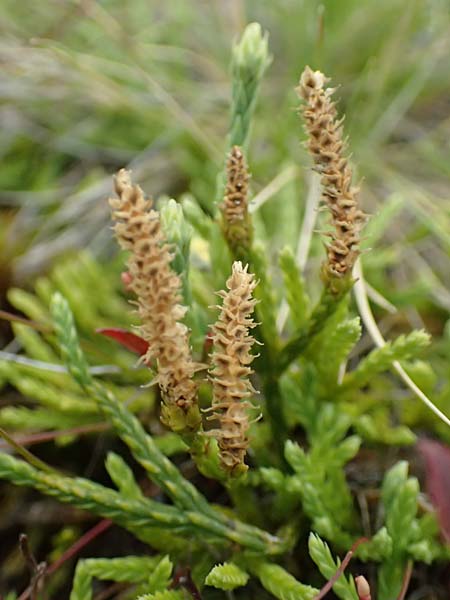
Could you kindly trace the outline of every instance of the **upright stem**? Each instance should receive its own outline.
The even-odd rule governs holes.
[[[281,394],[278,381],[279,376],[278,371],[273,345],[265,337],[261,327],[256,329],[258,340],[262,343],[259,361],[260,361],[260,367],[258,371],[261,375],[263,383],[263,389],[265,400],[267,413],[274,442],[281,462],[285,464],[284,453],[284,446],[288,436],[288,431],[284,416],[281,398]]]
[[[275,443],[277,451],[282,462],[285,463],[284,454],[284,444],[287,439],[288,433],[282,409],[282,403],[280,397],[280,390],[277,377],[272,371],[264,381],[263,388],[265,396],[267,412],[270,420],[270,424],[272,432],[272,437]]]
[[[277,374],[281,375],[289,366],[294,361],[303,353],[315,336],[321,332],[330,317],[334,314],[352,286],[354,281],[350,275],[344,278],[335,280],[335,285],[326,285],[318,303],[315,307],[305,328],[299,332],[281,350],[277,367]]]

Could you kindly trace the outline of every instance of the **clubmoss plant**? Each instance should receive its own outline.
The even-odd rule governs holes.
[[[248,182],[249,178],[248,169],[242,149],[238,146],[233,146],[228,155],[226,166],[226,182],[224,198],[220,206],[222,217],[222,227],[225,238],[230,248],[232,255],[238,259],[245,260],[249,255],[253,237],[253,227],[248,209]]]
[[[17,290],[10,291],[11,302],[29,318],[15,323],[14,330],[25,351],[11,362],[4,356],[0,366],[2,379],[28,396],[30,405],[0,408],[0,424],[35,435],[63,433],[67,442],[99,425],[126,445],[142,476],[140,480],[121,455],[109,451],[104,464],[113,486],[83,477],[68,475],[38,460],[0,428],[0,434],[22,458],[0,451],[0,477],[18,486],[31,487],[59,501],[111,521],[147,546],[139,555],[82,558],[76,566],[70,600],[90,600],[94,579],[117,581],[125,586],[122,597],[144,600],[214,599],[233,593],[235,598],[277,598],[281,600],[320,600],[331,590],[343,600],[391,600],[400,596],[416,562],[427,564],[450,559],[449,548],[440,540],[438,516],[420,499],[420,482],[404,460],[367,474],[366,457],[385,454],[386,447],[402,445],[406,455],[417,434],[402,421],[402,407],[411,400],[403,393],[401,406],[396,381],[387,372],[395,360],[409,367],[430,342],[422,330],[400,336],[382,348],[361,353],[357,345],[363,328],[349,300],[353,266],[359,255],[360,230],[364,220],[331,91],[323,74],[306,67],[297,90],[305,103],[303,111],[314,168],[320,172],[324,201],[331,214],[331,237],[321,271],[314,275],[324,290],[311,310],[314,292],[300,275],[292,248],[286,247],[280,254],[281,274],[273,271],[266,249],[271,240],[257,237],[248,208],[248,171],[244,155],[259,83],[267,63],[267,38],[254,23],[233,50],[233,96],[226,183],[220,218],[201,210],[191,198],[182,209],[172,200],[153,205],[124,168],[114,178],[116,197],[111,200],[116,238],[128,255],[125,289],[119,290],[121,257],[117,264],[116,284],[103,280],[101,267],[85,254],[56,267],[56,272],[36,283],[37,295]],[[290,312],[285,334],[277,331],[277,312],[285,298]],[[215,324],[212,306],[216,289],[222,301]],[[124,297],[128,296],[138,309],[132,317]],[[129,397],[137,391],[141,399],[133,403]],[[252,402],[258,404],[255,415],[249,414]],[[97,327],[112,340],[93,333]],[[113,340],[121,342],[127,350],[113,346]],[[304,567],[311,558],[317,569]],[[106,353],[111,365],[100,362]]]

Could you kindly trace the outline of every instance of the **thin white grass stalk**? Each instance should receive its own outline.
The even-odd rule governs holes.
[[[381,308],[385,310],[391,314],[395,314],[398,312],[396,306],[394,305],[388,300],[378,291],[374,288],[367,282],[365,282],[366,289],[367,293],[369,299],[376,304]]]
[[[306,200],[304,216],[299,236],[296,253],[296,263],[303,276],[304,270],[307,262],[312,238],[318,213],[318,208],[321,196],[320,176],[316,173],[312,171],[309,178],[309,185],[308,194]],[[277,319],[277,331],[281,334],[285,326],[289,311],[288,302],[283,298],[279,311]]]
[[[386,343],[377,325],[370,307],[362,267],[361,260],[358,260],[354,269],[354,274],[357,281],[353,288],[356,301],[360,314],[362,320],[369,334],[376,345],[381,348]],[[441,420],[450,427],[450,419],[435,406],[434,404],[414,382],[405,371],[398,361],[393,361],[392,365],[402,380],[421,401]]]
[[[423,276],[424,271],[426,276],[432,284],[429,289],[431,294],[438,305],[446,310],[450,311],[450,293],[444,286],[441,281],[436,275],[428,263],[422,256],[422,255],[413,248],[410,249],[414,257],[414,266],[417,268],[417,272]]]
[[[291,165],[287,167],[279,174],[253,198],[249,206],[249,212],[253,213],[260,209],[262,205],[276,194],[287,184],[298,176],[298,167],[295,165]]]
[[[296,255],[296,261],[300,270],[303,274],[308,258],[312,237],[317,219],[322,190],[320,180],[320,175],[313,171],[310,172],[308,196],[306,200],[305,213],[299,238]]]
[[[2,351],[0,351],[0,360],[3,360],[28,366],[41,370],[59,373],[69,373],[68,369],[65,366],[57,364],[33,359],[13,353]],[[90,367],[89,372],[94,375],[113,374],[120,373],[122,369],[114,365],[97,365],[99,366]]]

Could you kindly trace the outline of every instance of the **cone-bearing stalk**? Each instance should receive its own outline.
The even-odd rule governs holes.
[[[339,294],[340,286],[338,280],[351,275],[354,264],[359,254],[360,230],[365,220],[365,215],[359,207],[357,199],[359,188],[352,185],[352,173],[347,156],[345,155],[346,145],[343,137],[342,120],[338,120],[335,104],[332,100],[333,89],[324,87],[329,80],[319,71],[313,71],[307,66],[301,76],[299,85],[296,90],[300,98],[306,102],[303,111],[308,139],[307,145],[314,161],[316,170],[320,173],[323,190],[323,199],[331,214],[333,230],[327,234],[332,240],[327,245],[327,259],[323,266],[322,275],[326,286],[335,289]]]
[[[197,402],[197,382],[193,379],[195,372],[203,367],[192,360],[189,342],[189,330],[181,321],[187,309],[180,304],[182,283],[179,277],[170,267],[173,256],[162,229],[158,212],[152,209],[152,202],[145,198],[140,187],[131,183],[129,172],[122,168],[115,177],[115,188],[118,198],[110,199],[110,204],[113,210],[113,219],[117,221],[114,229],[121,248],[132,251],[128,260],[129,280],[129,289],[137,295],[138,312],[141,320],[140,335],[148,342],[149,347],[144,359],[148,365],[156,362],[158,383],[163,398],[161,419],[165,425],[177,432],[195,431],[200,426],[201,418]]]
[[[251,404],[247,399],[256,393],[248,377],[253,373],[250,365],[254,358],[250,351],[255,341],[248,331],[256,325],[251,317],[256,303],[252,297],[252,293],[256,285],[253,274],[247,272],[247,265],[244,269],[241,262],[234,262],[232,273],[226,284],[228,291],[222,291],[217,294],[224,299],[218,320],[212,329],[214,348],[211,358],[210,378],[213,386],[213,404],[211,408],[213,415],[209,418],[219,420],[220,427],[210,432],[218,441],[222,468],[232,475],[239,475],[247,470],[244,460],[248,444],[247,431],[250,426],[247,411]]]
[[[307,347],[313,338],[320,332],[330,316],[334,313],[341,302],[353,285],[352,270],[359,255],[360,231],[367,217],[360,208],[357,199],[359,188],[352,184],[352,173],[346,153],[346,145],[343,137],[342,120],[338,120],[335,104],[331,99],[335,89],[324,87],[329,80],[319,71],[313,71],[307,66],[301,76],[299,85],[296,89],[298,96],[305,101],[303,112],[308,140],[307,145],[315,164],[315,168],[321,177],[322,193],[323,200],[331,215],[332,230],[325,234],[332,240],[326,245],[327,257],[322,266],[321,274],[324,284],[323,292],[306,325],[296,336],[287,343],[280,354],[278,365],[281,374]]]
[[[222,227],[224,234],[226,240],[234,257],[238,259],[244,259],[248,257],[252,242],[253,234],[253,228],[248,210],[248,184],[249,176],[246,161],[242,149],[238,146],[233,146],[228,156],[226,166],[226,183],[224,197],[223,201],[220,207],[222,215]]]

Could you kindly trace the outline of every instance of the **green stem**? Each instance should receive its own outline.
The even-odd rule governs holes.
[[[215,513],[207,501],[188,480],[183,477],[175,465],[159,451],[152,437],[148,435],[137,418],[108,391],[98,384],[94,384],[86,387],[86,391],[96,400],[100,409],[112,423],[118,434],[128,446],[136,459],[144,468],[155,483],[181,508],[185,510],[196,510],[211,515]]]
[[[259,291],[256,296],[260,302],[256,307],[257,320],[261,323],[255,330],[255,336],[261,344],[257,370],[263,381],[263,389],[272,435],[280,461],[284,464],[284,445],[287,438],[288,429],[284,417],[282,403],[282,397],[279,389],[277,364],[279,357],[279,340],[274,317],[276,309],[276,304],[272,296],[272,289],[263,248],[254,245],[249,252],[248,259],[251,271],[255,273],[259,281]]]
[[[192,525],[197,528],[202,529],[216,535],[217,537],[226,539],[243,547],[259,553],[272,555],[283,553],[287,549],[285,541],[280,538],[258,528],[235,520],[224,517],[218,513],[215,520],[197,512],[187,512],[186,516]]]
[[[4,453],[0,453],[0,478],[8,480],[20,486],[33,487],[45,494],[56,498],[63,503],[69,503],[77,507],[112,520],[116,523],[137,532],[138,537],[145,540],[145,529],[156,526],[170,529],[185,530],[189,527],[189,522],[183,513],[175,508],[148,499],[132,500],[124,498],[120,493],[82,478],[73,478],[41,471],[24,462]]]
[[[263,383],[263,389],[266,403],[266,407],[269,418],[272,432],[272,439],[274,440],[278,454],[283,464],[285,464],[284,453],[284,446],[288,436],[288,431],[283,412],[282,399],[277,377],[273,372],[269,372]]]
[[[277,366],[277,372],[280,376],[289,366],[294,361],[304,352],[315,337],[321,332],[328,320],[337,310],[341,302],[346,296],[354,282],[350,276],[331,285],[326,285],[323,290],[320,300],[314,309],[305,328],[303,329],[282,348]]]
[[[82,478],[72,478],[40,471],[26,463],[2,452],[0,458],[0,479],[6,479],[20,486],[33,487],[45,494],[56,498],[63,503],[67,503],[109,519],[133,532],[141,540],[148,541],[149,530],[154,527],[159,527],[183,534],[193,532],[200,537],[207,535],[232,542],[250,550],[265,554],[280,554],[286,549],[283,540],[260,529],[229,518],[211,508],[214,513],[214,517],[194,511],[183,512],[176,508],[159,503],[146,498],[138,499],[124,498],[120,493]]]
[[[56,473],[56,470],[48,465],[43,461],[34,455],[30,452],[23,446],[15,441],[4,429],[0,427],[0,437],[4,439],[27,463],[33,466],[38,469],[51,473]]]

